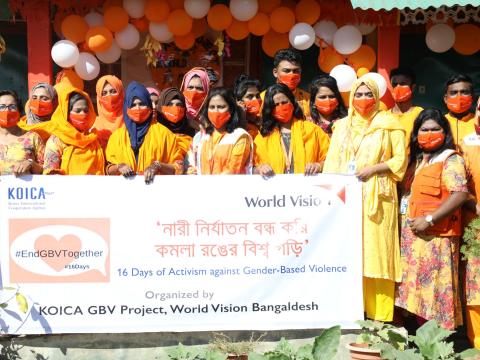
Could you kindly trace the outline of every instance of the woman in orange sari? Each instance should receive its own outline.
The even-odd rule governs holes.
[[[51,121],[54,126],[52,131],[53,133],[48,140],[46,145],[44,161],[44,174],[81,175],[104,175],[104,166],[105,162],[104,155],[96,134],[89,131],[95,120],[95,114],[92,102],[87,94],[79,89],[70,88],[59,94],[59,103],[57,108],[53,114]]]
[[[122,108],[125,95],[122,81],[115,76],[111,75],[105,75],[98,80],[96,85],[97,107],[98,115],[93,126],[97,133],[99,141],[103,149],[105,150],[109,138],[115,130],[124,125]]]

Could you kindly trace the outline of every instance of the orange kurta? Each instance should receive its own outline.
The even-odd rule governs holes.
[[[460,119],[455,118],[450,114],[448,113],[445,115],[450,125],[453,137],[454,142],[461,150],[461,146],[462,139],[466,136],[474,132],[475,132],[474,121],[474,114],[470,113]]]

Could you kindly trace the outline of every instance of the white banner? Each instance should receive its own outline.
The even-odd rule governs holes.
[[[13,334],[180,331],[258,330],[323,328],[338,324],[345,328],[355,327],[354,321],[363,318],[362,274],[361,185],[354,177],[330,175],[307,177],[300,175],[280,175],[268,180],[255,176],[157,176],[153,184],[146,186],[142,176],[130,181],[121,177],[39,176],[27,178],[0,177],[0,264],[2,289],[0,293],[0,331]]]

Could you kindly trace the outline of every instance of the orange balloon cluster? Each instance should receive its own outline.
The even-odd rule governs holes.
[[[168,0],[147,0],[145,3],[145,7],[144,9],[145,13],[145,17],[150,21],[159,23],[164,22],[168,18],[170,11],[170,6]]]
[[[453,46],[454,50],[463,55],[472,55],[480,50],[480,29],[477,25],[471,24],[463,24],[455,27],[455,41]]]
[[[321,70],[326,73],[330,73],[331,70],[336,66],[344,63],[344,59],[343,56],[336,52],[333,48],[329,47],[328,47],[324,49],[320,49],[320,53],[318,59],[318,64]]]
[[[194,19],[193,22],[192,28],[192,32],[195,38],[198,38],[204,35],[208,29],[208,25],[206,19],[204,18],[200,18],[202,19]]]
[[[104,24],[109,30],[113,32],[117,32],[122,30],[128,25],[129,21],[129,16],[127,12],[122,7],[116,6],[110,6],[104,13]]]
[[[184,50],[188,50],[193,47],[193,46],[195,42],[195,36],[192,34],[194,33],[190,33],[184,36],[174,36],[174,40],[175,44],[179,49]]]
[[[295,14],[290,8],[283,6],[277,8],[271,13],[270,18],[270,25],[273,30],[279,33],[285,33],[289,32],[291,28],[295,25]]]
[[[262,36],[266,34],[270,29],[270,22],[269,18],[266,14],[261,12],[257,12],[257,13],[253,18],[248,21],[248,26],[249,32],[250,32],[254,35],[258,36]]]
[[[181,9],[178,9],[173,11],[168,15],[167,22],[168,27],[172,34],[179,36],[185,36],[191,32],[193,24],[193,19],[187,14],[185,10]]]
[[[312,25],[318,20],[320,16],[321,10],[319,3],[315,0],[302,0],[295,6],[295,14],[297,22],[303,22]]]
[[[61,24],[61,31],[66,38],[74,43],[79,43],[84,41],[86,33],[89,29],[88,25],[84,18],[78,15],[69,15],[64,18]]]
[[[249,34],[248,22],[241,21],[234,19],[233,19],[231,24],[230,25],[226,30],[227,35],[232,39],[235,40],[241,40],[246,38]]]
[[[268,56],[273,57],[278,50],[289,47],[289,39],[288,34],[281,34],[271,30],[263,36],[262,41],[262,49]]]
[[[143,18],[136,19],[132,19],[131,21],[132,25],[134,25],[139,32],[144,32],[148,31],[149,27],[149,20],[145,17],[141,17]]]
[[[282,0],[258,0],[258,11],[266,14],[270,14],[271,12],[282,4]]]
[[[231,25],[233,17],[232,16],[229,9],[226,5],[218,4],[211,7],[208,12],[207,17],[207,21],[210,27],[214,30],[218,31],[222,31],[226,29]]]
[[[359,49],[353,53],[347,56],[347,63],[355,69],[355,72],[361,68],[366,68],[370,71],[374,66],[376,62],[376,54],[373,48],[368,45],[361,45]]]
[[[111,46],[113,41],[113,36],[109,29],[103,26],[96,26],[98,27],[93,27],[88,30],[85,39],[86,44],[88,48],[95,52],[100,52],[108,50]]]

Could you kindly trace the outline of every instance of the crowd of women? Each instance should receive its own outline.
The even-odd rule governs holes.
[[[245,75],[238,75],[233,89],[215,86],[204,68],[194,68],[187,72],[179,89],[171,87],[160,91],[132,81],[125,89],[120,79],[110,75],[100,77],[96,87],[96,111],[89,95],[81,90],[64,86],[57,91],[49,84],[41,83],[32,88],[22,118],[23,106],[16,94],[9,90],[0,91],[0,174],[122,175],[128,178],[142,173],[146,183],[151,183],[157,175],[259,174],[266,178],[279,174],[304,174],[333,173],[355,175],[363,184],[363,239],[364,305],[367,318],[392,322],[395,306],[398,313],[416,317],[419,322],[435,318],[444,328],[453,329],[463,323],[462,313],[466,315],[469,338],[476,347],[480,347],[480,260],[467,263],[464,277],[460,275],[459,247],[464,226],[480,213],[480,106],[471,113],[474,97],[472,80],[466,75],[455,75],[446,82],[444,100],[449,113],[445,115],[436,108],[424,109],[412,104],[412,94],[415,89],[415,76],[411,70],[399,68],[391,72],[392,94],[396,104],[388,111],[381,102],[377,85],[369,77],[360,77],[352,86],[347,110],[334,78],[324,74],[313,80],[308,93],[298,87],[301,79],[301,56],[296,50],[284,49],[275,55],[273,73],[278,82],[263,91],[260,82]]]

